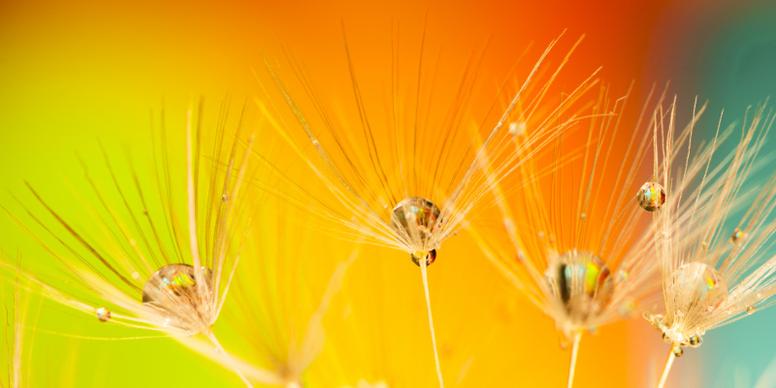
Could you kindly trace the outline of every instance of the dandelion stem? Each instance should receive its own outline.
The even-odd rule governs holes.
[[[669,350],[669,352],[664,369],[663,370],[662,374],[657,386],[659,388],[663,388],[666,382],[673,363],[676,357],[673,346]]]
[[[423,259],[419,260],[419,266],[421,270],[422,279],[424,290],[425,298],[428,320],[432,343],[434,355],[436,372],[440,388],[444,388],[444,381],[441,369],[441,365],[438,352],[432,311],[431,306],[430,294],[428,282],[427,269],[427,263],[424,257]]]
[[[572,388],[574,380],[575,374],[576,364],[578,355],[579,347],[582,335],[582,332],[577,332],[574,336],[571,355],[567,384],[567,388]]]
[[[219,353],[226,357],[229,361],[232,361],[232,357],[228,354],[212,331],[209,331],[205,334],[210,341],[215,347]],[[230,362],[230,366],[232,369],[240,378],[247,387],[252,388],[253,386],[251,382],[243,375],[239,369],[233,366],[231,362]]]

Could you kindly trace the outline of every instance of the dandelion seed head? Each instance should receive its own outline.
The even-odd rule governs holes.
[[[705,332],[694,323],[704,316],[713,312],[724,302],[728,294],[727,284],[717,270],[704,263],[698,262],[692,262],[681,265],[673,274],[672,280],[667,286],[667,291],[672,299],[672,309],[665,315],[655,315],[649,321],[661,331],[665,340],[670,343],[685,346],[696,347],[700,345],[700,338]]]

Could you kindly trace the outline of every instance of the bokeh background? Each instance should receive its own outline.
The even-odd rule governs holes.
[[[91,2],[1,2],[0,9],[0,174],[4,203],[13,208],[10,193],[22,193],[25,179],[78,217],[66,193],[79,191],[81,171],[76,154],[88,161],[98,160],[98,140],[120,160],[127,145],[135,160],[149,157],[152,122],[164,110],[170,130],[182,130],[184,109],[197,97],[204,97],[207,115],[214,118],[224,97],[238,106],[260,92],[253,72],[268,58],[282,57],[282,47],[320,74],[340,73],[343,60],[341,23],[345,25],[357,56],[383,52],[393,24],[399,24],[410,58],[425,25],[428,44],[461,61],[488,44],[479,83],[496,88],[517,56],[530,44],[540,47],[566,29],[568,37],[587,36],[567,72],[580,77],[603,65],[603,78],[617,91],[636,81],[635,95],[643,96],[651,85],[671,81],[672,90],[688,103],[696,95],[709,100],[712,113],[725,108],[731,118],[776,92],[776,5],[769,1],[653,1],[649,2],[593,1],[567,3],[552,0],[537,2],[503,1],[391,2],[384,4],[350,1],[218,2],[134,2],[106,4]],[[463,235],[445,245],[453,254],[433,266],[431,277],[435,312],[449,383],[465,386],[560,386],[565,382],[568,352],[561,350],[553,324],[505,284],[492,268],[476,259],[476,251]],[[331,325],[324,352],[310,368],[310,387],[383,380],[398,386],[433,386],[434,379],[417,270],[400,253],[368,247],[353,268],[332,313],[347,317],[348,326]],[[27,366],[31,386],[240,386],[231,373],[168,340],[126,341],[80,340],[41,332],[35,334]],[[300,326],[303,314],[279,305],[282,300],[310,307],[334,268],[336,258],[346,257],[352,249],[306,229],[303,245],[288,236],[272,237],[279,248],[267,256],[290,255],[314,264],[272,268],[283,273],[272,292],[259,293],[254,303],[276,304],[277,320],[245,320],[241,309],[256,309],[236,297],[222,327],[228,348],[249,359],[274,335],[272,325]],[[678,387],[749,387],[776,356],[776,310],[769,310],[708,334],[701,349],[687,351],[676,365],[670,383]],[[578,367],[578,387],[650,386],[663,362],[665,349],[656,332],[640,319],[613,325],[584,340]],[[31,312],[37,329],[75,335],[120,336],[133,335],[35,298]],[[0,226],[3,255],[27,261],[32,266],[47,262],[41,249],[13,223],[4,219]],[[338,93],[336,80],[319,76],[318,85]],[[363,67],[361,76],[378,78],[384,68]],[[304,214],[290,212],[279,215],[307,221]],[[267,200],[266,207],[282,208],[282,204]],[[247,122],[260,127],[262,121],[253,116]],[[441,94],[456,86],[439,84]],[[331,258],[315,257],[329,251]]]

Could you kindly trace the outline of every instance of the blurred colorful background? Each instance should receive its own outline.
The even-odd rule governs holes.
[[[476,50],[487,48],[477,83],[495,91],[517,57],[532,43],[535,51],[565,30],[569,40],[586,35],[567,72],[578,79],[603,65],[602,78],[617,92],[635,81],[635,96],[643,97],[652,85],[670,81],[674,91],[688,104],[696,95],[709,100],[712,114],[725,107],[728,117],[740,117],[747,105],[759,103],[776,92],[776,5],[771,1],[653,1],[649,2],[591,1],[571,3],[552,0],[537,2],[506,1],[390,2],[381,5],[354,1],[206,2],[134,2],[105,4],[85,1],[0,3],[0,178],[3,203],[14,209],[13,195],[22,194],[25,179],[64,208],[82,180],[77,154],[88,162],[99,159],[99,141],[121,161],[127,147],[136,161],[150,157],[153,124],[163,110],[169,130],[182,132],[185,109],[200,96],[205,100],[205,116],[213,120],[226,97],[237,110],[261,91],[253,72],[268,58],[283,58],[287,51],[314,71],[316,84],[349,97],[349,88],[338,89],[337,77],[326,79],[326,73],[341,74],[344,61],[341,25],[345,26],[355,54],[363,58],[388,51],[393,26],[398,26],[409,57],[414,56],[425,27],[428,46],[438,49],[459,66]],[[476,258],[476,250],[465,236],[455,236],[445,247],[452,253],[431,267],[432,294],[446,374],[451,386],[563,386],[569,353],[561,349],[553,324],[506,284],[496,271]],[[418,272],[400,252],[365,247],[331,309],[349,323],[345,326],[327,323],[327,342],[309,372],[310,387],[383,381],[395,386],[433,386],[435,382]],[[58,334],[120,337],[134,335],[33,297],[34,335],[27,366],[31,386],[240,386],[234,375],[170,340],[112,341],[75,339]],[[256,243],[277,244],[277,249],[263,250],[276,260],[285,254],[300,258],[298,266],[270,266],[278,274],[275,286],[247,304],[241,296],[232,299],[222,328],[227,347],[249,360],[259,356],[261,346],[245,347],[294,334],[280,333],[299,326],[340,259],[349,256],[352,246],[334,242],[305,228],[303,245],[293,236],[260,236]],[[675,387],[750,387],[776,357],[776,308],[707,334],[702,348],[685,352],[669,381]],[[610,326],[585,340],[578,366],[577,387],[653,386],[666,350],[656,331],[639,319]],[[41,248],[7,218],[0,223],[1,253],[37,265],[47,261]],[[276,305],[277,319],[250,319],[244,311],[256,303]],[[363,66],[360,75],[366,79],[384,79],[386,68]],[[305,214],[277,210],[277,217],[292,217],[307,224]],[[262,134],[261,121],[253,111],[247,122]],[[267,199],[265,206],[281,210],[283,205]],[[437,84],[440,94],[458,85]],[[258,143],[273,141],[259,134]],[[255,261],[249,268],[263,268]]]

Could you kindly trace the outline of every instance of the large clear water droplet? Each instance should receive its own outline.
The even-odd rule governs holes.
[[[691,262],[683,264],[677,268],[672,277],[670,286],[674,304],[673,309],[676,312],[680,312],[684,315],[688,314],[691,309],[699,308],[703,311],[709,311],[713,310],[721,304],[727,297],[727,286],[725,281],[716,269],[704,263],[698,262]]]
[[[153,274],[143,288],[142,299],[143,303],[157,313],[157,325],[182,331],[186,335],[192,335],[203,332],[209,329],[216,317],[215,298],[212,288],[212,272],[203,266],[199,272],[189,264],[170,264],[162,267]]]
[[[190,300],[196,296],[200,290],[194,268],[190,265],[186,264],[170,264],[162,267],[154,273],[145,285],[143,289],[142,300],[145,303],[153,303],[160,304],[172,301],[181,301]],[[211,278],[210,271],[203,268],[202,279],[206,282],[210,282]]]
[[[406,244],[413,248],[412,251],[418,251],[429,252],[437,248],[438,243],[433,238],[440,226],[440,217],[441,211],[434,203],[427,199],[420,197],[409,197],[399,202],[393,209],[391,219],[394,230],[399,234]]]
[[[553,294],[560,299],[572,319],[583,320],[592,315],[596,314],[609,302],[613,289],[613,284],[609,269],[599,257],[591,253],[582,251],[572,250],[561,255],[554,259],[547,271],[546,276]]]
[[[648,211],[654,211],[662,207],[666,199],[666,193],[664,188],[658,182],[647,182],[642,185],[637,194],[637,199],[639,206]]]

